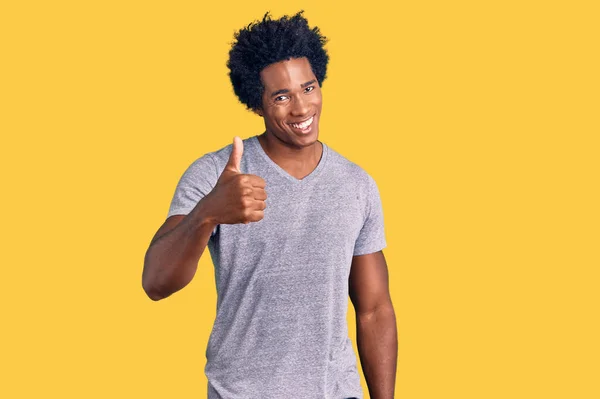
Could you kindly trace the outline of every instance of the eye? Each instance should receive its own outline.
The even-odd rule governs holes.
[[[275,98],[275,101],[282,101],[286,99],[288,97],[286,96],[279,96]]]
[[[314,86],[310,86],[306,88],[305,91],[305,92],[309,92],[314,90]]]

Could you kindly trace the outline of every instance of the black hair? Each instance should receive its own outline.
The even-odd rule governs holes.
[[[324,46],[328,39],[321,34],[318,27],[310,28],[307,20],[302,16],[303,10],[292,16],[284,16],[277,20],[272,20],[267,12],[261,21],[255,21],[234,34],[235,39],[229,52],[229,58],[227,65],[234,92],[242,103],[249,109],[259,109],[262,105],[262,96],[264,89],[260,77],[260,72],[270,64],[293,58],[307,57],[320,86],[325,81],[327,66],[329,58]]]

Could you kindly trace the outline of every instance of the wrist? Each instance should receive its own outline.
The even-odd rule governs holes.
[[[212,230],[219,224],[216,217],[214,215],[213,209],[211,201],[210,193],[201,199],[193,210],[194,216],[195,221],[196,219],[196,225],[203,227],[208,227]]]

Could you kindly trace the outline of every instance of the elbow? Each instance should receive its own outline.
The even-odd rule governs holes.
[[[146,294],[152,301],[158,301],[165,298],[165,296],[161,294],[157,291],[150,288],[143,287]]]
[[[146,257],[144,269],[142,276],[142,286],[146,294],[151,300],[156,301],[167,298],[187,284],[192,279],[186,280],[186,283],[181,283],[181,277],[169,271],[167,266],[163,267],[161,271],[157,272],[161,268],[151,262],[149,258]]]
[[[144,266],[142,274],[142,287],[147,296],[153,301],[158,301],[166,297],[162,294],[161,291],[156,283],[156,279],[153,276],[151,265],[151,260],[149,256],[150,249],[146,253],[144,260]]]
[[[157,286],[150,281],[147,280],[149,280],[145,274],[142,277],[142,287],[147,296],[153,301],[158,301],[166,297],[158,288]]]
[[[143,275],[142,280],[142,287],[147,296],[153,301],[158,301],[166,298],[175,292],[171,290],[170,291],[169,286],[163,284],[155,279],[150,279]]]

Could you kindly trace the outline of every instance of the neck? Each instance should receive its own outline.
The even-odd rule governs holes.
[[[323,150],[323,145],[318,140],[308,146],[302,147],[294,146],[284,142],[272,134],[267,131],[258,136],[258,140],[264,151],[275,163],[292,175],[298,178],[302,178],[312,172],[320,162]]]
[[[313,143],[304,147],[300,147],[284,142],[270,132],[266,131],[257,138],[265,151],[273,160],[277,160],[285,163],[302,164],[313,163],[318,164],[322,154],[322,143],[317,140]]]

